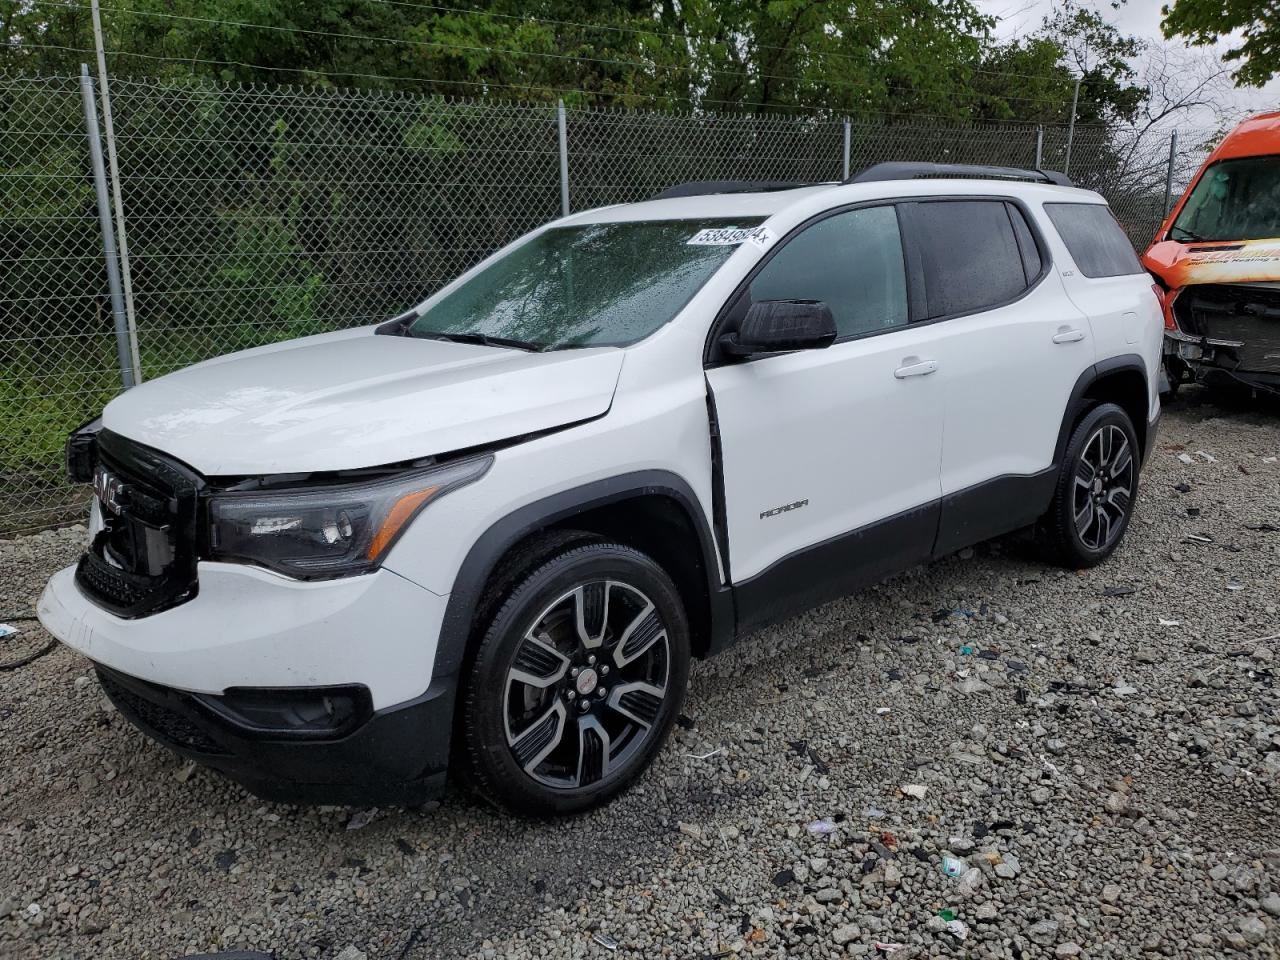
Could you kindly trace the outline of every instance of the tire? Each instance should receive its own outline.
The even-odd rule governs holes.
[[[678,590],[665,572],[648,555],[614,542],[589,542],[563,548],[516,579],[485,629],[464,682],[461,711],[463,762],[471,784],[488,799],[517,814],[539,816],[574,813],[603,804],[634,783],[660,749],[683,702],[688,680],[690,645],[688,622]]]
[[[1139,446],[1131,419],[1119,405],[1104,403],[1090,410],[1075,427],[1067,444],[1050,508],[1038,526],[1037,537],[1043,552],[1051,562],[1074,568],[1086,568],[1099,564],[1113,553],[1123,537],[1132,515],[1138,492]]]

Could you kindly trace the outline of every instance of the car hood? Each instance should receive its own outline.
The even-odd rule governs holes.
[[[1280,238],[1258,240],[1211,242],[1185,244],[1171,239],[1152,244],[1143,257],[1144,266],[1163,280],[1170,290],[1194,284],[1263,282],[1280,280]]]
[[[104,409],[104,428],[169,454],[208,476],[324,471],[370,467],[469,448],[593,418],[608,411],[622,364],[623,350],[608,347],[533,353],[512,349],[380,335],[366,329],[312,337],[217,358],[143,384],[120,395]]]

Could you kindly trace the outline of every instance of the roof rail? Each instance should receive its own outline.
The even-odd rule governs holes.
[[[998,166],[965,164],[917,162],[884,162],[867,167],[843,182],[848,183],[858,183],[938,177],[1027,180],[1069,187],[1074,185],[1066,175],[1057,171]]]
[[[694,181],[671,185],[648,199],[655,200],[722,194],[748,192],[769,192],[793,189],[814,185],[809,183],[782,181],[710,180]]]

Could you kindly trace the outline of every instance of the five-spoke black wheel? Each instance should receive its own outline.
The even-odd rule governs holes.
[[[688,670],[689,644],[687,623],[676,587],[652,559],[629,547],[599,542],[575,545],[545,560],[514,586],[480,643],[464,692],[464,737],[472,780],[487,795],[517,812],[540,814],[570,812],[602,803],[623,788],[643,770],[663,741],[683,699]]]
[[[1138,443],[1131,419],[1122,408],[1114,404],[1101,404],[1085,415],[1073,431],[1066,447],[1052,504],[1038,531],[1043,545],[1053,560],[1075,567],[1087,567],[1101,562],[1117,547],[1129,523],[1136,498],[1139,463]]]

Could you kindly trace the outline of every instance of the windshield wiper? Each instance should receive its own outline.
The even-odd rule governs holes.
[[[501,337],[478,333],[462,333],[429,331],[419,332],[406,330],[407,335],[412,337],[468,344],[476,344],[495,347],[520,349],[532,352],[538,352],[544,349],[544,345],[512,338]]]
[[[1190,230],[1177,225],[1170,228],[1170,232],[1177,231],[1184,235],[1185,239],[1194,242],[1208,242],[1207,238],[1201,236]]]

